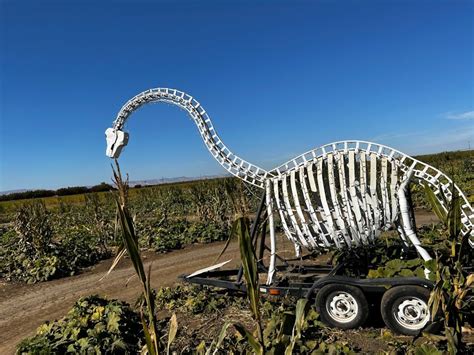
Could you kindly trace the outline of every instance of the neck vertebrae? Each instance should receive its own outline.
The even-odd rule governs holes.
[[[217,161],[229,172],[233,175],[242,179],[251,184],[261,188],[265,188],[265,180],[270,174],[265,170],[244,160],[231,152],[221,140],[212,124],[211,119],[199,102],[189,95],[183,92],[174,89],[164,88],[155,88],[143,92],[130,99],[121,109],[118,114],[113,126],[114,130],[121,130],[129,116],[136,110],[147,103],[163,102],[175,105],[186,111],[194,121],[207,148]]]

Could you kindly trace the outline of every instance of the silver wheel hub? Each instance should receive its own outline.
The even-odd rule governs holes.
[[[356,301],[354,297],[348,293],[342,291],[333,294],[326,302],[326,309],[329,315],[335,320],[340,323],[348,323],[354,320],[358,313],[358,306]]]
[[[428,322],[430,318],[430,313],[426,302],[416,297],[410,297],[401,302],[398,307],[396,311],[395,318],[398,323],[402,326],[408,329],[417,330],[423,329]]]

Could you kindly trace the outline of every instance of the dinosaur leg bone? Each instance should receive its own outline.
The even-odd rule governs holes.
[[[408,197],[407,198],[409,185],[410,180],[413,175],[413,169],[410,169],[407,173],[405,180],[401,184],[398,191],[398,195],[403,229],[407,238],[408,238],[415,248],[418,253],[423,259],[423,260],[427,261],[432,259],[428,252],[422,247],[420,242],[414,230],[414,226],[412,226],[409,212]]]
[[[276,240],[275,235],[273,215],[272,200],[271,181],[267,179],[266,184],[266,203],[268,219],[269,224],[270,236],[270,252],[271,250],[270,256],[269,267],[267,277],[267,285],[271,284],[275,270],[276,245]]]

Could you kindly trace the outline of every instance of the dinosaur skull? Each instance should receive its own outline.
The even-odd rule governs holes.
[[[108,128],[105,132],[106,136],[107,147],[106,151],[106,155],[111,158],[118,158],[122,150],[128,143],[129,134],[120,130],[117,130],[112,128]]]

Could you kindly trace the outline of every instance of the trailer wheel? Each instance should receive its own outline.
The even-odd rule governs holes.
[[[320,289],[316,296],[315,304],[322,321],[329,326],[346,329],[356,328],[364,324],[368,316],[369,308],[366,298],[362,291],[358,288],[350,285],[340,284],[329,284]]]
[[[424,287],[413,285],[392,287],[384,293],[381,302],[381,314],[384,321],[388,328],[397,333],[401,334],[414,336],[418,334],[426,327],[430,324],[430,311],[428,306],[428,302],[430,295],[430,291]]]

